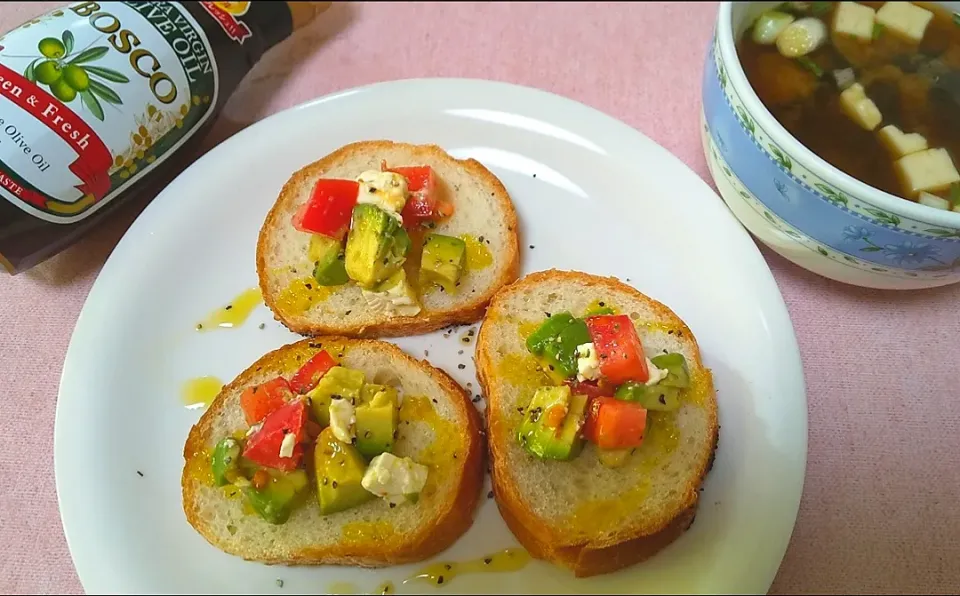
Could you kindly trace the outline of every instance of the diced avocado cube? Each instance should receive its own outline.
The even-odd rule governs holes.
[[[355,281],[363,287],[370,288],[387,278],[401,267],[410,249],[411,243],[409,236],[395,217],[382,209],[371,204],[358,204],[353,211],[353,226],[348,235],[345,252],[345,270],[349,278]]]
[[[306,473],[303,469],[290,472],[284,472],[271,471],[270,479],[265,487],[258,489],[251,485],[244,488],[244,494],[251,506],[263,519],[273,524],[281,524],[287,521],[291,512],[299,501],[298,497],[304,494],[309,481]]]
[[[440,286],[447,292],[453,292],[459,281],[466,263],[466,245],[464,241],[458,238],[439,234],[431,234],[426,237],[421,258],[421,270],[420,279],[426,283],[432,283]]]
[[[562,329],[554,341],[545,343],[544,354],[549,370],[554,370],[560,373],[565,379],[576,375],[578,371],[577,364],[577,346],[591,342],[590,335],[584,319],[574,319],[571,323]],[[550,365],[555,368],[550,369]]]
[[[526,411],[518,431],[518,440],[522,447],[540,459],[569,460],[577,456],[582,449],[583,441],[579,432],[584,420],[584,413],[588,396],[582,395],[571,396],[571,391],[568,385],[554,387],[540,387],[535,393]]]
[[[241,451],[241,443],[232,437],[227,437],[218,442],[214,449],[211,459],[211,465],[213,477],[217,486],[224,486],[231,483],[239,474],[239,463]]]
[[[366,384],[361,391],[361,404],[356,409],[356,448],[364,456],[369,459],[386,452],[392,452],[399,423],[399,415],[398,392],[394,387],[371,384]]]
[[[685,388],[689,387],[690,380],[685,358],[681,353],[669,353],[656,356],[650,360],[657,367],[668,371],[668,376],[657,384],[664,386],[680,388]]]
[[[561,312],[548,317],[534,332],[529,335],[526,341],[527,349],[532,353],[537,355],[542,354],[547,344],[555,340],[562,330],[573,322],[574,318],[569,312]]]
[[[614,397],[621,400],[635,402],[649,410],[660,411],[670,411],[679,408],[680,404],[679,397],[681,389],[677,387],[667,386],[662,382],[654,385],[649,385],[628,381],[619,387],[616,391]]]
[[[319,435],[314,453],[314,461],[316,474],[317,494],[321,515],[327,515],[346,510],[364,503],[374,498],[373,494],[364,489],[361,482],[368,464],[356,448],[337,439],[329,427]]]
[[[341,242],[333,238],[318,234],[314,234],[311,238],[309,253],[314,266],[313,277],[320,286],[336,286],[346,284],[349,280],[345,270],[343,248]]]
[[[315,388],[307,394],[311,401],[311,406],[315,417],[320,425],[325,427],[330,425],[329,408],[332,399],[346,399],[355,402],[359,399],[361,390],[365,380],[365,372],[338,366],[334,366],[320,380]]]

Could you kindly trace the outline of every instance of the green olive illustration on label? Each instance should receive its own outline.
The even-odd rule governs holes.
[[[58,81],[62,75],[62,71],[60,66],[55,60],[47,60],[40,63],[34,70],[36,81],[43,84],[50,85]]]
[[[101,101],[118,106],[123,104],[121,97],[108,83],[129,83],[129,77],[112,69],[92,64],[108,53],[109,48],[105,46],[87,47],[74,53],[75,39],[72,31],[64,30],[60,39],[53,37],[45,37],[37,45],[40,55],[29,64],[24,72],[24,77],[33,82],[49,86],[50,93],[62,102],[68,104],[80,97],[82,106],[98,119],[104,121],[105,115]]]
[[[62,79],[71,87],[78,92],[86,90],[90,85],[90,80],[88,74],[82,67],[72,64],[65,67],[62,71]]]
[[[48,58],[57,59],[62,58],[67,52],[64,44],[60,40],[53,38],[44,38],[39,42],[38,47],[39,50],[42,55]]]

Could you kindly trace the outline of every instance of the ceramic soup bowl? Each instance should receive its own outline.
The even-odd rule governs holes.
[[[886,289],[912,289],[946,285],[960,281],[960,214],[915,203],[878,190],[838,170],[806,148],[780,125],[763,105],[748,82],[738,58],[736,42],[759,13],[777,4],[770,2],[722,2],[707,57],[702,84],[702,138],[708,166],[721,196],[742,224],[765,245],[797,265],[830,279],[861,286]],[[953,11],[960,10],[960,3],[942,3]]]

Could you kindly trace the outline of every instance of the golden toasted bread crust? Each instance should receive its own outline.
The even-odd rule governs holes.
[[[485,450],[481,419],[468,394],[445,372],[432,366],[426,361],[413,358],[391,343],[375,340],[353,339],[340,336],[326,336],[302,340],[279,348],[263,356],[224,387],[201,418],[192,428],[184,445],[183,454],[185,462],[181,482],[184,512],[188,521],[208,542],[226,552],[246,559],[270,564],[309,565],[327,564],[378,567],[422,561],[444,550],[454,543],[472,524],[482,488]],[[347,349],[364,346],[387,352],[391,359],[403,360],[424,370],[440,385],[456,406],[458,424],[464,437],[466,456],[458,459],[459,484],[453,499],[438,505],[432,518],[423,522],[414,533],[396,535],[385,540],[344,542],[315,548],[304,548],[288,558],[279,559],[254,550],[234,549],[219,540],[217,535],[206,523],[201,513],[203,505],[197,493],[201,483],[189,474],[192,459],[202,456],[205,447],[213,442],[212,432],[216,415],[225,405],[226,397],[254,384],[260,370],[278,367],[279,362],[289,362],[288,354],[299,350],[307,359],[322,349],[321,344],[343,345]]]
[[[519,272],[519,245],[517,215],[509,194],[499,179],[483,165],[474,159],[457,160],[437,145],[415,145],[382,140],[351,143],[295,172],[283,187],[277,200],[269,212],[259,234],[257,248],[257,268],[259,283],[265,302],[278,320],[293,332],[312,336],[332,334],[361,338],[390,337],[423,334],[454,324],[468,324],[480,320],[492,296],[503,286],[517,279]],[[266,239],[272,230],[283,224],[279,219],[284,206],[294,200],[300,186],[320,178],[337,164],[358,155],[376,155],[392,149],[401,149],[409,153],[412,159],[425,163],[441,161],[458,164],[476,178],[481,179],[494,190],[499,210],[503,213],[509,234],[507,244],[497,249],[507,254],[494,283],[485,292],[480,292],[452,310],[429,311],[425,310],[413,317],[386,316],[375,325],[326,325],[310,321],[307,317],[285,315],[275,306],[278,295],[269,288],[265,254]],[[459,198],[454,194],[450,198],[456,208]]]
[[[578,578],[611,572],[647,559],[671,543],[690,527],[696,512],[700,487],[712,465],[719,435],[712,375],[707,374],[710,379],[709,392],[714,401],[709,409],[708,431],[711,436],[709,453],[705,453],[687,486],[682,489],[683,498],[677,510],[671,514],[622,527],[612,538],[580,540],[573,540],[563,527],[555,527],[534,512],[509,472],[505,450],[514,430],[498,417],[487,416],[487,436],[494,496],[502,516],[520,543],[536,558],[549,561],[572,570]],[[508,314],[502,304],[513,294],[545,282],[571,282],[596,288],[598,295],[606,290],[628,295],[645,303],[660,321],[680,330],[693,344],[695,357],[689,366],[704,368],[693,334],[686,325],[672,310],[613,277],[601,277],[574,271],[547,270],[530,274],[498,292],[491,301],[485,320],[498,319]],[[479,382],[488,405],[498,397],[491,390],[495,381],[495,365],[489,345],[491,331],[482,324],[477,338],[476,363]]]

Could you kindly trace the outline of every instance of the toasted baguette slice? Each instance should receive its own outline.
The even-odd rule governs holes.
[[[468,396],[446,373],[411,357],[392,344],[374,340],[322,337],[290,344],[265,355],[224,388],[190,432],[184,448],[185,465],[182,477],[183,509],[190,524],[214,546],[245,559],[273,564],[331,564],[376,567],[424,560],[452,545],[471,525],[482,487],[483,451],[480,417]],[[427,483],[417,504],[406,503],[393,508],[379,498],[349,510],[325,516],[320,515],[312,471],[310,497],[282,525],[272,525],[253,513],[245,512],[243,499],[227,497],[230,488],[215,488],[209,478],[209,453],[220,439],[247,428],[238,400],[244,389],[280,375],[289,379],[302,363],[324,348],[344,366],[365,371],[368,382],[397,385],[407,407],[401,405],[401,421],[394,453],[400,457],[408,456],[430,468]],[[310,462],[312,450],[307,449],[304,458]]]
[[[480,163],[472,159],[456,160],[436,145],[415,145],[381,141],[365,141],[347,145],[294,173],[285,185],[261,228],[257,249],[257,267],[260,286],[265,302],[279,320],[292,331],[305,335],[338,334],[353,337],[390,337],[425,333],[453,324],[473,323],[480,319],[492,295],[500,288],[516,279],[519,269],[518,232],[517,217],[511,198],[500,181]],[[389,167],[427,165],[432,167],[436,176],[437,192],[454,205],[455,213],[432,230],[440,234],[455,236],[467,234],[479,239],[492,256],[492,263],[480,269],[467,271],[455,293],[418,292],[422,310],[416,316],[406,317],[371,310],[356,283],[336,287],[332,293],[314,286],[313,292],[303,290],[304,283],[310,283],[313,267],[308,254],[310,235],[296,230],[290,220],[301,205],[308,200],[318,178],[354,178],[366,170],[378,170],[385,159]],[[407,274],[419,271],[420,239],[414,237],[414,248],[408,257]],[[291,286],[299,289],[299,296],[288,291]]]
[[[491,303],[481,327],[475,356],[479,380],[487,401],[487,429],[495,500],[506,522],[521,543],[535,557],[569,568],[580,578],[613,571],[647,559],[681,535],[692,524],[698,501],[698,491],[711,464],[718,436],[717,409],[711,374],[702,364],[697,343],[687,326],[667,307],[615,279],[553,270],[532,274],[499,292]],[[692,383],[679,410],[672,412],[648,412],[645,439],[621,468],[611,469],[599,463],[597,449],[590,443],[572,462],[542,461],[527,453],[516,440],[519,425],[536,387],[549,383],[524,345],[525,336],[550,314],[566,311],[582,317],[590,305],[599,301],[632,318],[648,357],[666,351],[683,353],[688,363]]]

